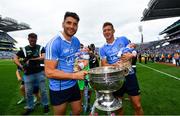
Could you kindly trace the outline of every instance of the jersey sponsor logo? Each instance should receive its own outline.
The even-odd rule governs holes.
[[[117,55],[118,53],[118,49],[116,47],[112,47],[111,49],[107,51],[108,57],[107,55],[107,60],[110,61],[114,62],[118,59]]]
[[[113,61],[118,59],[117,54],[112,54],[108,56],[108,60],[109,60]]]
[[[63,51],[66,51],[66,53],[69,52],[68,54],[71,54],[69,55],[65,58],[65,60],[68,66],[69,65],[73,65],[74,64],[75,56],[74,49],[72,48],[70,49],[66,49]]]
[[[73,65],[74,63],[75,58],[73,57],[76,55],[69,55],[71,56],[67,56],[65,60],[68,66],[69,65]]]
[[[63,53],[68,53],[70,51],[67,47],[67,49],[63,49]]]

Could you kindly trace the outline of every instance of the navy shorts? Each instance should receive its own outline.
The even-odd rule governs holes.
[[[80,90],[77,84],[72,87],[64,90],[56,91],[50,90],[50,101],[53,106],[60,105],[66,102],[70,102],[77,101],[81,99]]]
[[[119,97],[123,97],[124,93],[126,93],[130,96],[136,96],[140,94],[140,88],[139,87],[137,78],[135,73],[130,75],[129,75],[125,77],[126,79],[122,87],[123,88],[121,88],[117,91],[113,93],[114,95]]]

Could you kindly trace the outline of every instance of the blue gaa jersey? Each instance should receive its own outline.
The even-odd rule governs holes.
[[[71,42],[67,41],[62,34],[61,32],[60,34],[54,37],[46,46],[46,52],[45,59],[48,60],[54,60],[58,61],[57,69],[68,73],[72,73],[73,71],[74,64],[75,60],[75,54],[79,51],[80,47],[80,43],[78,39],[79,38],[74,37],[74,35],[71,39]],[[53,76],[50,80],[49,78],[49,86],[51,90],[55,91],[64,90],[69,88],[75,85],[76,84],[76,80],[67,79],[69,80],[62,79],[64,80],[57,79],[53,79]]]
[[[100,55],[101,60],[102,59],[106,59],[109,64],[113,64],[117,62],[120,58],[118,55],[119,51],[123,48],[124,48],[129,44],[129,40],[125,37],[124,36],[122,37],[117,37],[112,44],[110,44],[106,43],[103,47],[100,48],[100,53],[99,51]]]

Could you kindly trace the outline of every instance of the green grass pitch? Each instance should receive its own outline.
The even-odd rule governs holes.
[[[141,90],[141,101],[145,115],[180,115],[180,80],[175,79],[162,73],[152,70],[143,66],[139,64],[137,64],[137,75],[139,83]],[[16,103],[20,98],[21,97],[19,91],[19,84],[17,81],[15,73],[16,69],[16,67],[12,61],[10,60],[0,60],[0,115],[19,115],[24,111],[23,106],[24,108],[25,104],[16,105]],[[145,65],[147,66],[157,70],[167,73],[174,76],[178,78],[180,78],[180,68],[169,66],[162,64],[153,63],[149,63]],[[132,115],[133,113],[133,109],[131,105],[130,101],[123,101],[124,110],[124,114],[127,115]],[[32,114],[37,115],[42,115],[43,113],[41,106],[37,106]],[[96,111],[99,115],[101,114],[105,114],[105,113],[97,110]],[[52,106],[51,108],[51,112],[48,114],[53,114],[52,111]],[[67,111],[68,116],[70,111]],[[94,97],[93,99],[92,97],[92,103],[93,101]],[[95,96],[94,94],[93,97]]]

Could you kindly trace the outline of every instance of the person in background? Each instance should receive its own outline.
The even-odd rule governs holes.
[[[90,70],[92,68],[99,67],[99,60],[95,50],[95,45],[94,44],[90,44],[88,47],[89,49],[89,53],[90,57],[89,62]]]
[[[18,67],[16,71],[16,75],[17,79],[20,84],[20,89],[19,87],[20,91],[21,95],[22,95],[21,99],[17,102],[17,105],[22,103],[25,102],[25,90],[23,77],[21,76],[22,74],[20,73],[23,73],[22,69]],[[34,98],[34,102],[35,104],[39,104],[40,101],[39,88],[37,84],[35,84],[33,90],[34,96],[35,94]]]
[[[80,115],[81,111],[82,111],[81,102],[81,97],[79,88],[77,82],[77,80],[84,80],[85,76],[87,73],[87,71],[75,71],[73,70],[75,62],[76,57],[76,53],[80,50],[80,42],[77,37],[73,35],[77,32],[79,20],[80,20],[78,15],[76,13],[72,12],[66,12],[64,16],[64,19],[62,23],[63,31],[59,32],[54,38],[50,40],[46,46],[45,67],[45,73],[46,75],[49,79],[50,97],[50,101],[53,107],[54,116],[55,115],[65,115],[68,104],[70,104],[72,112],[72,115]],[[81,67],[83,67],[87,65],[88,64],[82,64],[85,65]]]
[[[78,86],[79,86],[81,93],[81,101],[82,101],[82,106],[83,106],[83,112],[85,114],[90,111],[90,97],[91,97],[91,93],[93,92],[91,91],[92,89],[89,83],[89,76],[87,74],[84,80],[78,80]],[[77,54],[78,56],[76,60],[77,60],[77,62],[75,67],[75,70],[85,70],[85,71],[89,71],[90,67],[89,67],[89,48],[88,47],[84,47],[84,45],[83,44],[81,44],[81,49],[80,49],[80,52]],[[84,66],[84,64],[87,64],[87,66],[84,67],[81,67]],[[83,60],[83,62],[80,61]],[[82,63],[84,63],[84,64],[82,65]],[[79,62],[79,63],[78,62]],[[85,63],[84,63],[85,62]]]
[[[176,66],[180,66],[179,62],[180,58],[180,56],[178,52],[177,51],[174,55],[174,59],[175,59]]]
[[[137,51],[135,50],[136,48],[136,44],[132,43],[130,43],[129,46],[130,49],[131,47],[132,51],[133,52],[131,52],[133,56],[132,59],[132,67],[135,73],[136,73],[136,69],[137,55]]]
[[[25,102],[25,94],[24,81],[22,81],[22,78],[21,73],[23,73],[23,70],[19,67],[17,65],[16,75],[17,79],[20,84],[20,89],[19,87],[20,91],[21,95],[22,95],[21,99],[17,102],[17,105],[22,103]],[[20,61],[22,61],[21,59]]]
[[[24,80],[22,74],[23,76],[23,70],[19,67],[17,67],[16,74],[17,79],[20,84],[20,92],[22,96],[21,99],[17,102],[17,106],[18,105],[22,103],[25,102],[25,91]],[[37,83],[35,83],[33,89],[33,94],[35,95],[34,98],[34,104],[37,104],[37,106],[40,102],[39,88]],[[26,109],[27,109],[27,106],[23,107]],[[21,63],[21,60],[20,61]],[[23,63],[23,60],[22,61]]]
[[[37,40],[37,34],[33,33],[30,33],[28,36],[29,45],[25,46],[22,50],[18,51],[16,55],[14,56],[14,60],[15,64],[21,68],[23,70],[24,74],[23,78],[24,80],[25,86],[26,102],[26,106],[27,106],[25,111],[23,114],[23,115],[27,115],[31,113],[34,109],[35,103],[34,105],[33,96],[33,90],[35,83],[37,83],[40,90],[41,96],[41,103],[43,107],[44,111],[43,111],[45,114],[49,112],[48,99],[46,88],[44,70],[43,63],[44,59],[44,55],[45,51],[44,47],[40,46],[41,45],[36,44]],[[21,64],[19,59],[22,58],[24,59],[24,64]]]
[[[139,63],[143,62],[141,61],[142,57],[140,52],[138,55]]]
[[[144,63],[147,64],[148,56],[148,54],[146,52],[143,54],[144,58]]]

